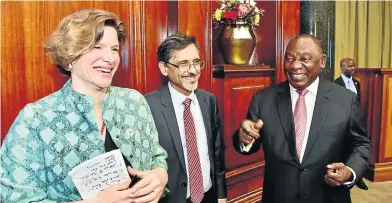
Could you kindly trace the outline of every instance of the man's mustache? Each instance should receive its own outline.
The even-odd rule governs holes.
[[[192,74],[182,75],[182,77],[195,77],[200,74],[196,74],[190,73]]]

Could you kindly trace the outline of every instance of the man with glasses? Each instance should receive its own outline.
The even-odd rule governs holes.
[[[198,80],[205,63],[200,57],[199,47],[194,37],[180,34],[175,34],[168,37],[160,46],[157,52],[159,69],[164,76],[168,77],[169,81],[164,87],[146,95],[158,131],[160,144],[168,152],[168,184],[169,194],[160,200],[161,203],[186,203],[190,202],[197,203],[227,203],[223,139],[220,132],[220,123],[216,96],[204,90],[198,89]]]

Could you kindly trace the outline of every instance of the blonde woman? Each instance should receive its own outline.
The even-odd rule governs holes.
[[[1,148],[0,175],[1,196],[3,202],[79,202],[110,203],[119,202],[123,203],[132,202],[157,202],[162,194],[167,181],[167,165],[166,160],[167,154],[159,144],[157,131],[147,102],[141,94],[135,90],[111,86],[112,80],[120,62],[120,51],[125,39],[125,27],[122,21],[112,13],[100,10],[90,9],[80,11],[66,17],[61,21],[57,29],[44,44],[45,50],[56,64],[60,71],[70,77],[64,86],[58,91],[24,107],[19,114],[7,135]],[[77,165],[96,156],[117,148],[121,150],[131,175],[141,177],[140,181],[129,189],[130,181],[124,183],[111,186],[93,198],[81,201],[81,197],[67,173]]]

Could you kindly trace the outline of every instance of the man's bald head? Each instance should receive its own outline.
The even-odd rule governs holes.
[[[353,59],[349,58],[344,58],[340,61],[340,65],[342,68],[342,65],[347,64],[348,64],[349,61],[355,61]]]

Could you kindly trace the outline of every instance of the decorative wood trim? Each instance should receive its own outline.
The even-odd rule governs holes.
[[[232,88],[232,91],[244,90],[245,89],[250,89],[254,88],[261,89],[265,87],[264,85],[260,85],[256,86],[252,86],[240,87]]]
[[[276,72],[275,79],[277,83],[284,80],[281,73],[283,72],[284,62],[283,58],[284,54],[285,47],[284,46],[284,39],[283,34],[284,36],[283,25],[283,15],[281,15],[282,11],[282,6],[283,2],[281,1],[277,1],[276,4],[276,14],[277,12],[276,19],[276,46],[275,44],[276,50],[276,68],[275,66]]]
[[[257,203],[261,201],[262,194],[263,188],[262,188],[255,190],[245,194],[232,199],[227,202],[231,203]]]
[[[226,178],[229,179],[242,174],[246,172],[251,172],[249,171],[257,170],[265,166],[265,161],[260,161],[262,162],[258,162],[248,165],[244,166],[228,172],[226,174]]]
[[[128,67],[131,73],[131,77],[130,86],[137,90],[141,92],[145,92],[145,69],[143,69],[138,67],[143,67],[144,63],[145,34],[144,31],[144,2],[136,1],[132,1],[129,5],[129,11],[133,15],[129,15],[129,19],[130,23],[128,31],[129,31],[129,48],[130,46],[129,55],[129,62]]]
[[[231,76],[239,75],[244,76],[249,75],[253,76],[258,75],[269,75],[271,76],[275,74],[275,69],[271,69],[269,65],[215,65],[213,68],[213,77],[216,78],[223,78]]]
[[[392,74],[392,68],[382,68],[381,71],[382,74],[389,74],[387,75]]]
[[[372,88],[368,88],[368,92],[372,92],[372,97],[369,98],[372,99],[372,100],[368,107],[371,112],[371,115],[368,115],[370,124],[371,131],[370,132],[370,136],[372,147],[373,163],[375,163],[379,162],[379,158],[378,154],[380,151],[380,144],[381,124],[380,126],[381,121],[382,107],[379,103],[382,98],[382,83],[383,83],[382,79],[382,75],[378,74],[374,74],[373,79],[373,84]],[[369,91],[373,89],[374,91]]]
[[[226,173],[227,187],[234,187],[238,184],[242,184],[245,181],[255,178],[259,178],[264,175],[265,160],[262,161],[259,161],[251,164],[240,167]],[[262,185],[259,186],[262,187]]]
[[[392,180],[392,162],[387,162],[389,163],[378,163],[374,166],[369,168],[368,169],[366,172],[365,177],[370,180],[375,182],[379,182],[388,181]]]
[[[381,71],[381,69],[379,68],[357,68],[356,67],[355,72],[354,74],[359,73],[380,73]]]

